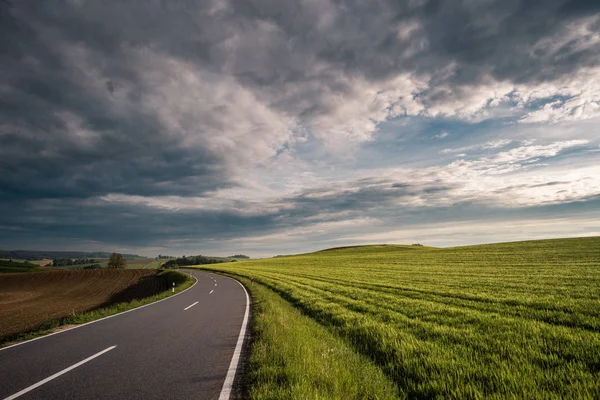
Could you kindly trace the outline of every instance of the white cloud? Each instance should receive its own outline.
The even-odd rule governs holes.
[[[322,222],[312,223],[308,225],[280,230],[276,233],[261,235],[252,235],[241,238],[230,239],[231,243],[254,243],[261,242],[268,244],[274,241],[303,240],[310,238],[314,240],[325,237],[329,238],[332,235],[341,235],[350,231],[358,231],[368,227],[372,228],[382,222],[374,218],[353,218],[340,221]]]
[[[510,219],[502,221],[492,221],[470,220],[448,223],[426,223],[401,229],[378,232],[371,232],[352,235],[345,235],[332,239],[331,242],[339,242],[359,244],[376,243],[390,243],[409,244],[417,242],[425,245],[440,246],[449,246],[506,241],[513,241],[565,237],[600,236],[600,216],[597,215],[591,219],[575,215],[570,217],[554,218],[532,218]]]
[[[246,188],[223,189],[201,197],[156,196],[150,197],[113,194],[102,197],[102,201],[144,205],[149,207],[171,210],[221,211],[242,216],[269,215],[273,216],[298,209],[308,202],[315,205],[305,222],[326,221],[356,217],[355,212],[370,212],[376,209],[385,213],[395,209],[414,209],[426,207],[446,207],[466,202],[502,208],[518,208],[581,201],[600,194],[600,165],[585,164],[565,169],[539,160],[556,156],[564,151],[589,144],[587,140],[571,140],[539,145],[527,144],[511,149],[469,160],[460,159],[443,166],[416,169],[412,168],[393,168],[358,170],[353,174],[353,178],[343,181],[310,178],[291,192],[285,187],[261,190],[252,183]],[[478,148],[501,149],[499,142],[482,144]],[[341,199],[349,200],[351,205],[346,207],[338,205]]]
[[[443,149],[439,152],[443,154],[456,153],[461,153],[476,150],[488,150],[500,148],[504,147],[512,143],[514,141],[507,139],[497,139],[499,140],[494,140],[481,144],[477,144],[469,146],[458,148],[454,148]]]
[[[147,92],[142,101],[143,106],[159,117],[169,134],[181,138],[186,146],[208,149],[211,153],[220,155],[229,162],[228,166],[232,168],[242,168],[249,164],[259,163],[275,155],[277,150],[290,139],[294,125],[292,120],[278,113],[262,102],[250,91],[242,86],[234,79],[200,70],[192,64],[157,53],[146,50],[135,53],[135,62],[144,67],[140,72],[146,87]]]

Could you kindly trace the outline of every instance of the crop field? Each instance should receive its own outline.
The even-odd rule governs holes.
[[[0,260],[0,273],[35,272],[39,270],[37,264],[31,264],[33,263],[26,264],[22,262],[13,261],[7,260]]]
[[[143,268],[148,269],[159,269],[164,263],[173,259],[175,258],[161,258],[163,259],[158,259],[152,260],[148,263],[143,266]]]
[[[157,262],[152,258],[125,258],[126,263],[125,268],[128,269],[143,269],[146,265],[146,269],[151,268]],[[79,264],[64,266],[52,267],[50,262],[50,268],[57,269],[62,269],[66,270],[71,269],[83,269],[83,268],[91,265],[98,264],[102,267],[107,267],[109,259],[105,258],[96,258],[94,263],[84,264]],[[158,268],[158,264],[157,266],[153,268]]]
[[[335,249],[309,254],[227,264],[209,265],[202,268],[225,272],[250,279],[252,284],[269,290],[348,345],[356,353],[369,359],[395,387],[400,398],[600,398],[600,237],[506,243],[441,249],[418,246],[369,246]],[[271,397],[263,390],[269,384],[259,379],[251,382],[250,398],[286,398],[281,392]],[[261,372],[294,362],[280,357],[255,371],[255,376],[270,376]],[[336,374],[329,374],[330,385],[336,385]],[[273,342],[264,344],[265,348],[283,345]],[[255,356],[262,350],[254,346],[251,353]]]
[[[152,258],[136,258],[134,259],[126,259],[126,268],[131,269],[141,269],[145,266],[154,262],[155,260]],[[104,263],[103,266],[105,265]]]
[[[167,289],[166,280],[157,278],[157,271],[147,270],[61,270],[31,274],[0,274],[0,339],[35,328],[46,321],[113,304],[151,296]]]

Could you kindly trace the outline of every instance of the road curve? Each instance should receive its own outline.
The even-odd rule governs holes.
[[[245,289],[235,280],[216,274],[189,270],[197,279],[197,283],[187,291],[152,305],[60,333],[0,350],[0,398],[43,399],[220,399],[226,377],[231,381],[230,363],[234,367],[232,360],[238,341],[248,305]]]

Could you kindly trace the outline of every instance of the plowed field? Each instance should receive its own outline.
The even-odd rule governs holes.
[[[72,270],[68,271],[56,271],[33,274],[0,274],[0,338],[35,328],[46,321],[120,302],[147,297],[167,289],[165,280],[156,276],[157,270]]]

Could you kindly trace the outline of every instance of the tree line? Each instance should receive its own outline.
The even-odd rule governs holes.
[[[58,259],[54,259],[52,265],[52,266],[56,267],[65,266],[70,266],[88,264],[93,264],[98,263],[98,260],[89,258],[91,259],[84,258],[80,259],[60,258]]]
[[[186,266],[206,264],[213,264],[226,262],[227,261],[207,257],[200,255],[195,256],[191,256],[187,257],[185,256],[168,261],[163,264],[161,268],[175,268],[179,266]]]

